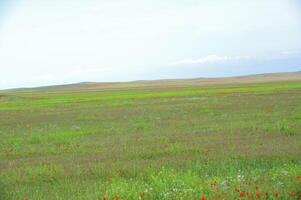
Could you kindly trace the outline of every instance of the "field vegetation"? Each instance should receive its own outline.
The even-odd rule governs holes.
[[[301,80],[280,80],[265,81],[265,77],[260,77],[258,81],[222,81],[204,81],[196,80],[145,82],[106,84],[89,83],[71,87],[44,88],[14,91],[4,91],[0,93],[0,200],[73,199],[91,200],[110,199],[120,200],[127,199],[163,200],[188,199],[301,199]]]

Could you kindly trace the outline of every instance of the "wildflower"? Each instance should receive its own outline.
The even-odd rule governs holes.
[[[208,199],[204,196],[200,199],[202,200],[206,200]]]
[[[295,192],[293,190],[290,194],[290,196],[295,196]]]
[[[255,197],[257,198],[255,199],[259,199],[260,198],[260,194],[257,193]]]
[[[240,197],[243,197],[241,198],[245,197],[245,192],[240,192]]]

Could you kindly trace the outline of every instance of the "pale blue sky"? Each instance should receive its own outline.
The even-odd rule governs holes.
[[[245,74],[287,71],[301,71],[301,4],[299,0],[188,0],[182,1],[174,0],[55,0],[0,0],[0,89],[18,87],[25,87],[58,84],[87,81],[125,81],[147,79],[208,77],[240,75]]]

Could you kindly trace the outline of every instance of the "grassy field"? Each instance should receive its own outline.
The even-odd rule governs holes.
[[[255,80],[220,80],[206,81],[194,80],[122,83],[110,84],[84,84],[73,87],[58,87],[4,92],[0,93],[0,200],[73,199],[91,200],[110,199],[136,199],[155,200],[197,199],[301,199],[301,78],[292,80],[281,79],[265,81],[267,77],[260,77]]]

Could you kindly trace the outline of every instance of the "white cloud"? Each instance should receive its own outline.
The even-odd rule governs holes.
[[[190,58],[182,60],[176,62],[175,64],[195,64],[212,63],[225,61],[230,59],[230,57],[225,56],[209,55],[207,56],[195,59],[190,59]]]
[[[283,55],[297,55],[301,54],[301,50],[295,50],[293,51],[284,51],[280,53]]]
[[[250,59],[253,57],[249,56],[220,56],[216,55],[212,54],[214,55],[208,55],[204,57],[193,59],[190,58],[178,61],[172,64],[178,65],[185,64],[200,64],[215,63],[219,63],[231,61],[238,60],[246,59]]]

